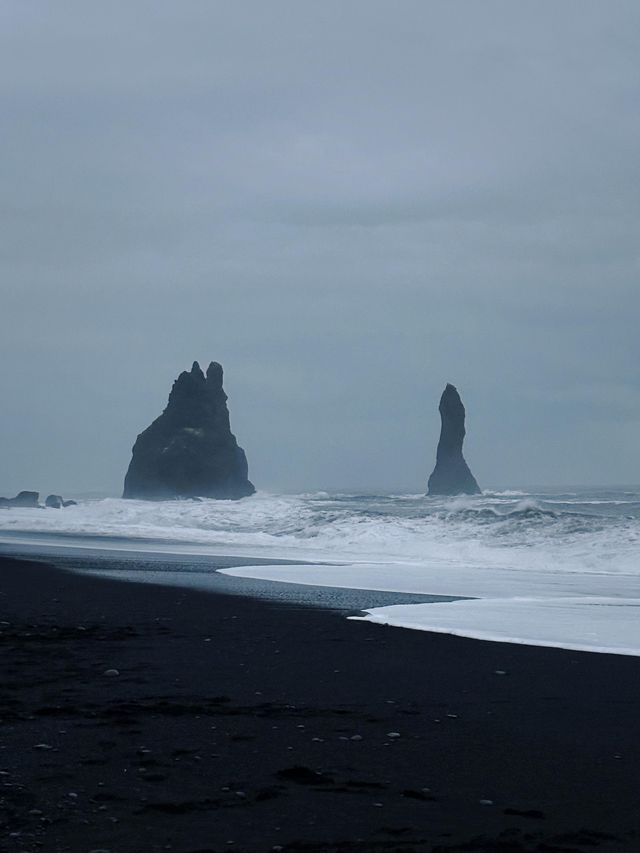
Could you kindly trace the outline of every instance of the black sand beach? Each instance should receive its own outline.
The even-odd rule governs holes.
[[[241,597],[80,576],[40,563],[4,558],[0,559],[0,632],[2,671],[0,766],[1,852],[106,853],[249,851],[478,851],[568,853],[640,851],[640,659],[482,642],[347,621],[341,613]]]

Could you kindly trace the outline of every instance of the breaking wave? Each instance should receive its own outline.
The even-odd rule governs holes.
[[[476,496],[443,499],[412,495],[355,495],[320,492],[300,495],[276,495],[264,493],[240,501],[190,500],[155,502],[116,499],[90,500],[64,510],[11,509],[0,513],[0,532],[29,533],[136,540],[210,547],[216,552],[275,557],[320,560],[423,559],[432,562],[450,556],[458,561],[467,556],[471,563],[520,564],[523,569],[545,565],[611,573],[640,570],[637,551],[640,540],[640,492],[607,492],[528,494],[521,492],[491,492]]]
[[[640,491],[627,488],[536,493],[522,491],[488,492],[477,496],[443,499],[414,495],[372,495],[318,492],[299,495],[259,494],[236,502],[207,500],[154,502],[114,499],[88,500],[63,510],[15,509],[0,511],[0,542],[21,540],[128,550],[236,556],[298,562],[292,566],[259,566],[229,570],[235,576],[327,586],[475,598],[475,602],[397,606],[371,612],[368,618],[407,627],[495,639],[640,654],[640,633],[635,629],[640,596]]]

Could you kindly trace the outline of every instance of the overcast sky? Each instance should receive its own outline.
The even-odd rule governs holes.
[[[438,399],[447,381],[457,385],[467,409],[466,458],[481,485],[640,483],[640,4],[635,0],[328,0],[36,2],[5,0],[0,6],[0,495],[18,490],[119,492],[136,435],[163,409],[173,379],[195,359],[223,363],[233,430],[247,454],[256,487],[280,491],[331,488],[423,490],[434,461],[439,428]]]

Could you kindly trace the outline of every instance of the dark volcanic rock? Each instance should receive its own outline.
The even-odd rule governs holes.
[[[253,494],[255,490],[248,478],[248,467],[245,453],[239,446],[230,428],[227,398],[222,386],[223,372],[221,365],[215,362],[210,363],[206,376],[195,361],[190,372],[183,372],[174,383],[165,411],[137,438],[125,480],[123,497],[155,500],[199,496],[226,499],[236,499]]]
[[[7,507],[18,507],[35,508],[39,507],[39,493],[34,491],[21,491],[13,498],[0,498],[0,506]]]
[[[428,481],[428,495],[479,494],[481,491],[462,454],[462,448],[465,435],[465,410],[457,390],[453,385],[447,384],[440,401],[439,407],[442,423],[440,438],[438,444],[436,465]]]
[[[63,497],[59,495],[52,494],[46,497],[45,506],[49,508],[54,508],[59,509],[65,507],[74,506],[78,503],[74,500],[64,500]]]

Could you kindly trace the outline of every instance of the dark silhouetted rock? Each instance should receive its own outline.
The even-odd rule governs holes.
[[[479,494],[481,491],[462,454],[462,450],[465,433],[465,410],[457,390],[453,385],[447,384],[440,401],[439,408],[442,424],[440,437],[437,449],[436,465],[428,481],[428,495]]]
[[[77,505],[76,501],[72,500],[65,500],[59,495],[55,495],[53,494],[48,496],[45,501],[45,506],[49,508],[54,508],[59,509],[65,507]]]
[[[13,506],[24,507],[39,507],[39,493],[36,491],[20,491],[16,497],[12,499]]]
[[[0,506],[39,507],[38,500],[40,496],[40,492],[20,492],[13,498],[0,498]]]
[[[12,507],[35,508],[39,508],[39,493],[34,491],[21,491],[13,498],[0,498],[0,506],[5,507]]]
[[[223,499],[237,499],[253,494],[255,490],[248,478],[247,460],[230,429],[227,397],[223,389],[223,369],[216,361],[210,364],[205,377],[198,363],[194,362],[190,372],[183,372],[174,383],[165,411],[137,438],[125,480],[123,497],[155,500],[201,496]]]

